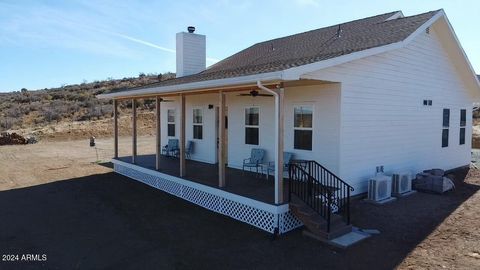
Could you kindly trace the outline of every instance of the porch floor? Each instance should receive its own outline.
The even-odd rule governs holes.
[[[194,182],[202,184],[256,200],[271,204],[274,204],[274,179],[271,175],[267,178],[263,175],[256,175],[256,173],[247,171],[243,174],[242,170],[226,167],[225,173],[226,183],[226,187],[222,188],[218,188],[218,165],[206,163],[190,160],[186,160],[186,175],[181,178]],[[162,155],[160,162],[161,167],[159,172],[174,176],[179,177],[179,159]],[[138,155],[135,164],[142,167],[155,170],[155,154],[149,155]],[[288,200],[288,179],[284,179],[284,201]],[[118,157],[118,160],[129,163],[133,163],[131,156]]]

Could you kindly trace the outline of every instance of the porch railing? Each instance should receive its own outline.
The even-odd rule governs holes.
[[[294,161],[289,164],[289,202],[292,198],[292,193],[324,218],[327,222],[327,232],[330,232],[331,215],[334,213],[341,215],[346,223],[350,225],[350,193],[354,188],[314,160],[307,160],[303,161]]]

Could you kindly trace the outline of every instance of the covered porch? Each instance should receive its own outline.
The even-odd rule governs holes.
[[[314,159],[317,152],[312,150],[317,146],[310,143],[310,151],[294,149],[292,129],[284,130],[285,124],[293,125],[293,118],[294,107],[300,103],[312,107],[315,102],[332,103],[329,97],[339,95],[339,84],[314,80],[304,80],[293,82],[277,81],[261,82],[205,89],[160,91],[155,93],[155,87],[147,90],[153,92],[138,91],[133,95],[121,92],[104,95],[113,99],[114,111],[114,146],[115,152],[113,162],[115,172],[131,178],[218,213],[226,215],[271,233],[285,233],[304,224],[290,212],[288,202],[288,182],[284,168],[284,152],[291,152],[296,160]],[[137,154],[137,104],[139,99],[155,99],[155,147],[151,152],[144,154]],[[131,153],[120,156],[118,152],[118,103],[123,100],[132,101],[132,146]],[[258,174],[240,170],[242,161],[255,148],[263,149],[267,157],[261,164],[274,163],[272,175]],[[167,157],[162,150],[172,140],[176,140],[178,147],[176,157]],[[247,123],[246,108],[257,108],[254,123]],[[327,115],[326,113],[337,115],[338,106],[335,110],[327,109],[322,105],[314,113]],[[190,159],[186,145],[191,140],[198,146]],[[256,128],[256,140],[249,141],[245,140],[247,131]],[[288,105],[286,105],[285,91],[286,87],[291,88]],[[320,88],[323,94],[325,99],[318,98],[316,94]],[[329,141],[317,140],[318,146]],[[286,110],[289,114],[288,120],[284,118]],[[200,133],[196,133],[197,127],[201,128]],[[325,124],[316,129],[321,131]],[[329,157],[324,149],[323,156]],[[302,90],[303,95],[295,94]],[[287,140],[287,149],[284,145]]]

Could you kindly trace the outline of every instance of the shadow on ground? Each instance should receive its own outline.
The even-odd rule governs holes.
[[[0,192],[0,250],[2,254],[47,254],[47,262],[0,262],[0,269],[10,268],[35,269],[42,267],[50,269],[179,269],[223,269],[240,268],[287,269],[299,268],[348,269],[391,269],[401,262],[414,247],[427,236],[454,210],[478,190],[478,186],[462,183],[467,172],[462,172],[460,177],[456,177],[457,191],[443,196],[419,193],[390,204],[379,207],[357,201],[352,207],[354,226],[379,229],[383,234],[371,238],[345,251],[337,251],[314,240],[303,236],[300,229],[274,240],[266,233],[234,220],[206,210],[135,181],[113,173],[84,177],[25,188]]]

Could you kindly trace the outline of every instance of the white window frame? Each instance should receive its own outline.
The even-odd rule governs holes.
[[[246,145],[255,145],[255,144],[248,144],[246,142],[246,129],[249,128],[257,128],[258,130],[258,144],[256,144],[257,145],[260,145],[260,140],[261,136],[260,131],[260,120],[261,110],[259,106],[245,106],[243,110],[243,116],[244,134],[244,138],[243,143]],[[246,109],[257,108],[258,110],[258,125],[247,125],[246,122]]]
[[[193,107],[192,110],[192,139],[197,140],[203,140],[204,136],[203,134],[204,126],[204,111],[202,107]],[[201,126],[202,128],[202,137],[201,139],[197,138],[195,138],[195,134],[194,129],[195,126]],[[199,110],[201,114],[201,123],[195,123],[195,116],[194,114],[195,110]]]
[[[175,138],[176,136],[176,126],[177,128],[176,121],[177,117],[176,116],[176,109],[174,108],[167,108],[167,137],[170,137]],[[174,136],[170,136],[168,133],[168,125],[169,125],[172,124],[174,125]],[[169,116],[169,111],[173,111],[174,122],[170,121]]]
[[[459,145],[465,145],[466,143],[466,136],[467,118],[467,109],[465,108],[461,108],[460,111],[460,118],[459,141]],[[466,122],[462,123],[462,113],[463,109],[465,112],[465,121]],[[463,143],[460,142],[461,136],[461,132],[463,128],[464,134]]]
[[[442,108],[442,143],[441,145],[442,149],[447,148],[450,146],[450,133],[451,119],[452,109],[450,108]],[[448,110],[449,114],[448,115],[448,126],[444,125],[444,111],[447,110]],[[443,133],[446,129],[447,133],[447,143],[445,147],[443,144]]]
[[[314,134],[314,130],[315,124],[314,125],[315,115],[315,107],[313,103],[299,103],[297,104],[293,104],[292,113],[292,118],[293,116],[292,122],[293,132],[292,137],[293,141],[292,144],[292,148],[296,151],[301,151],[312,152],[314,148],[315,143],[314,138],[315,138]],[[295,127],[295,109],[300,107],[310,107],[312,112],[312,127],[308,128],[302,127]],[[311,145],[312,146],[310,150],[306,149],[301,149],[295,148],[295,130],[311,130],[312,134]]]

